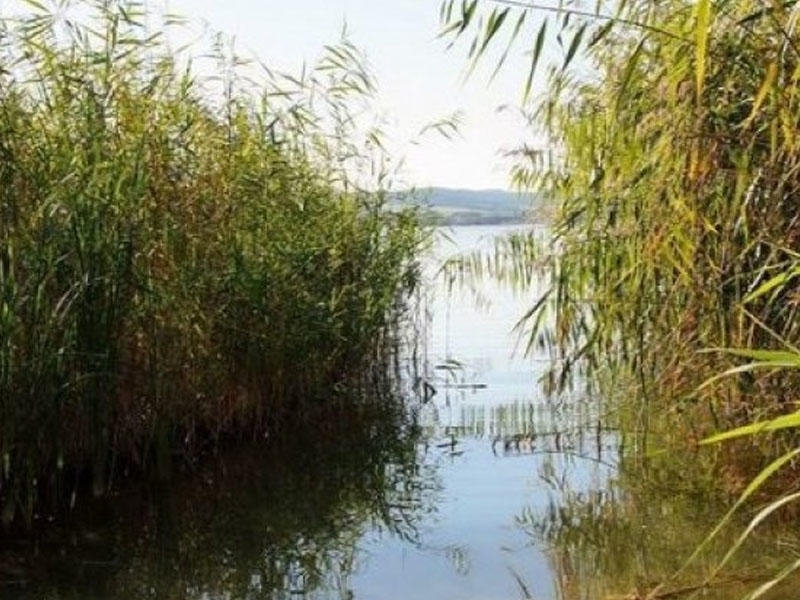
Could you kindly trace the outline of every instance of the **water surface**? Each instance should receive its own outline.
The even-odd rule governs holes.
[[[599,417],[597,400],[577,394],[554,403],[545,398],[538,383],[550,357],[538,352],[524,357],[514,324],[537,297],[540,285],[519,293],[492,282],[481,282],[474,290],[450,289],[434,277],[422,303],[431,317],[422,329],[427,339],[419,379],[388,390],[363,390],[365,400],[337,409],[336,400],[268,443],[229,451],[164,483],[153,482],[141,490],[121,491],[109,501],[77,507],[72,520],[60,525],[43,524],[33,536],[0,541],[0,598],[136,599],[141,598],[251,599],[264,598],[486,600],[490,599],[587,600],[651,589],[678,568],[726,507],[709,503],[708,485],[677,489],[679,465],[669,474],[642,470],[620,459],[621,436]],[[685,591],[674,597],[732,598],[781,564],[759,546],[743,555],[727,585],[703,590],[678,581]],[[474,226],[444,230],[427,270],[432,277],[444,257],[491,246],[493,237],[519,228]],[[778,600],[800,597],[794,588],[782,588],[769,597]],[[800,545],[784,535],[782,552],[800,554]],[[415,388],[417,400],[399,397],[410,388]]]

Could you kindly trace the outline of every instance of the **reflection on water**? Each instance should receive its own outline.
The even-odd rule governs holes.
[[[741,532],[745,524],[738,519],[730,526],[695,559],[687,563],[688,558],[722,517],[727,504],[714,495],[650,490],[641,496],[641,485],[629,481],[603,489],[579,492],[563,486],[546,511],[525,511],[520,518],[520,525],[539,543],[550,547],[559,598],[565,600],[593,600],[600,598],[656,599],[661,598],[703,598],[709,600],[724,600],[744,598],[800,556],[800,541],[793,527],[787,528],[787,523],[770,526],[755,533],[717,574],[715,569]],[[794,600],[800,597],[800,581],[793,577],[758,597],[775,600]]]
[[[690,560],[691,555],[704,543],[736,499],[719,487],[715,460],[707,451],[689,448],[645,457],[636,457],[628,450],[617,452],[619,463],[608,480],[597,486],[578,488],[569,479],[549,480],[552,498],[545,510],[525,510],[518,521],[536,543],[550,549],[558,596],[562,600],[594,600],[600,598],[648,599],[673,598],[702,598],[708,600],[734,600],[745,598],[800,557],[800,536],[796,526],[798,519],[796,511],[786,512],[763,524],[746,538],[736,553],[729,554],[750,520],[764,506],[758,503],[742,509]],[[769,600],[795,600],[800,597],[800,579],[795,575],[757,597]]]
[[[605,480],[614,458],[604,431],[599,444],[602,460],[598,461],[597,415],[583,403],[565,403],[554,410],[543,398],[536,383],[546,366],[545,355],[522,356],[513,326],[536,295],[536,289],[517,294],[491,282],[484,282],[477,293],[437,286],[428,301],[431,314],[426,378],[438,391],[419,411],[419,422],[427,441],[425,463],[434,465],[441,485],[436,512],[421,522],[421,544],[415,547],[381,535],[366,535],[363,544],[366,558],[353,579],[358,598],[502,599],[526,597],[555,598],[554,576],[546,548],[536,545],[517,519],[526,509],[545,510],[551,495],[544,477],[565,478],[587,487]],[[447,232],[452,241],[441,240],[439,258],[491,244],[493,236],[514,228],[464,227]],[[549,474],[546,465],[557,465]]]
[[[305,416],[295,432],[284,432],[264,448],[226,452],[199,470],[142,493],[122,493],[101,505],[79,506],[72,524],[45,527],[30,540],[1,542],[0,589],[2,598],[195,598],[199,599],[278,598],[431,599],[554,598],[557,592],[547,548],[535,545],[518,518],[527,510],[544,511],[552,499],[550,483],[569,481],[579,487],[602,486],[613,466],[613,445],[585,404],[569,403],[552,410],[542,399],[535,382],[545,366],[543,356],[521,357],[512,328],[536,290],[519,295],[487,282],[480,290],[480,306],[472,293],[460,293],[437,286],[430,291],[426,381],[438,391],[429,401],[417,405],[386,398],[359,404],[360,409]],[[459,249],[470,251],[508,228],[471,227],[449,232]],[[452,254],[457,248],[442,242],[441,253]]]
[[[381,532],[413,545],[418,543],[420,519],[432,510],[438,484],[433,472],[419,460],[419,430],[409,423],[399,402],[364,403],[355,410],[327,411],[294,432],[286,432],[265,451],[253,448],[229,452],[200,471],[141,493],[122,494],[111,502],[87,508],[74,521],[57,532],[48,527],[34,540],[5,545],[2,555],[3,598],[282,598],[353,597],[350,579],[354,566],[357,543],[366,531]]]
[[[427,353],[422,378],[429,387],[424,403],[398,398],[395,390],[374,390],[353,409],[331,407],[302,417],[295,431],[283,431],[266,445],[224,452],[201,468],[141,492],[122,492],[107,502],[78,507],[71,524],[45,526],[30,538],[0,540],[0,597],[19,599],[236,599],[281,598],[481,600],[518,598],[592,600],[650,590],[675,572],[726,507],[691,456],[676,466],[674,455],[649,464],[624,449],[623,436],[609,428],[596,399],[574,397],[552,404],[544,400],[536,383],[548,363],[545,355],[521,356],[512,326],[538,295],[536,288],[519,294],[486,281],[475,294],[433,285],[428,297]],[[709,599],[735,598],[751,579],[778,564],[770,559],[776,537],[763,536],[725,572],[729,586],[709,588]],[[440,257],[490,244],[492,236],[512,230],[504,227],[466,227],[453,229],[439,247]],[[703,560],[655,597],[690,598],[713,562]],[[781,534],[783,552],[800,554],[795,536]],[[708,555],[718,557],[733,533],[711,545]],[[772,599],[800,598],[785,588],[773,591]]]

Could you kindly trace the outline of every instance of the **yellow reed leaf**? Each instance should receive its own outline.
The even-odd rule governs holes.
[[[696,36],[696,84],[698,105],[700,103],[702,96],[706,67],[708,41],[709,27],[711,19],[711,0],[698,0],[697,5]]]

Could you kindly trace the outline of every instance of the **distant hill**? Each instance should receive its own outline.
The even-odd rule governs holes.
[[[483,190],[473,190],[442,188],[428,188],[393,195],[392,202],[399,206],[418,205],[428,210],[431,219],[445,225],[504,224],[531,222],[533,216],[538,221],[543,220],[536,215],[541,212],[541,203],[534,201],[534,196],[515,193],[495,189]]]

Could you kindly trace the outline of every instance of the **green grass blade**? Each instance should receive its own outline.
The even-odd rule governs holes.
[[[702,440],[699,445],[710,445],[746,436],[750,436],[773,432],[787,429],[791,429],[800,427],[800,411],[790,414],[784,415],[772,420],[759,422],[736,428],[732,430],[710,436]]]

